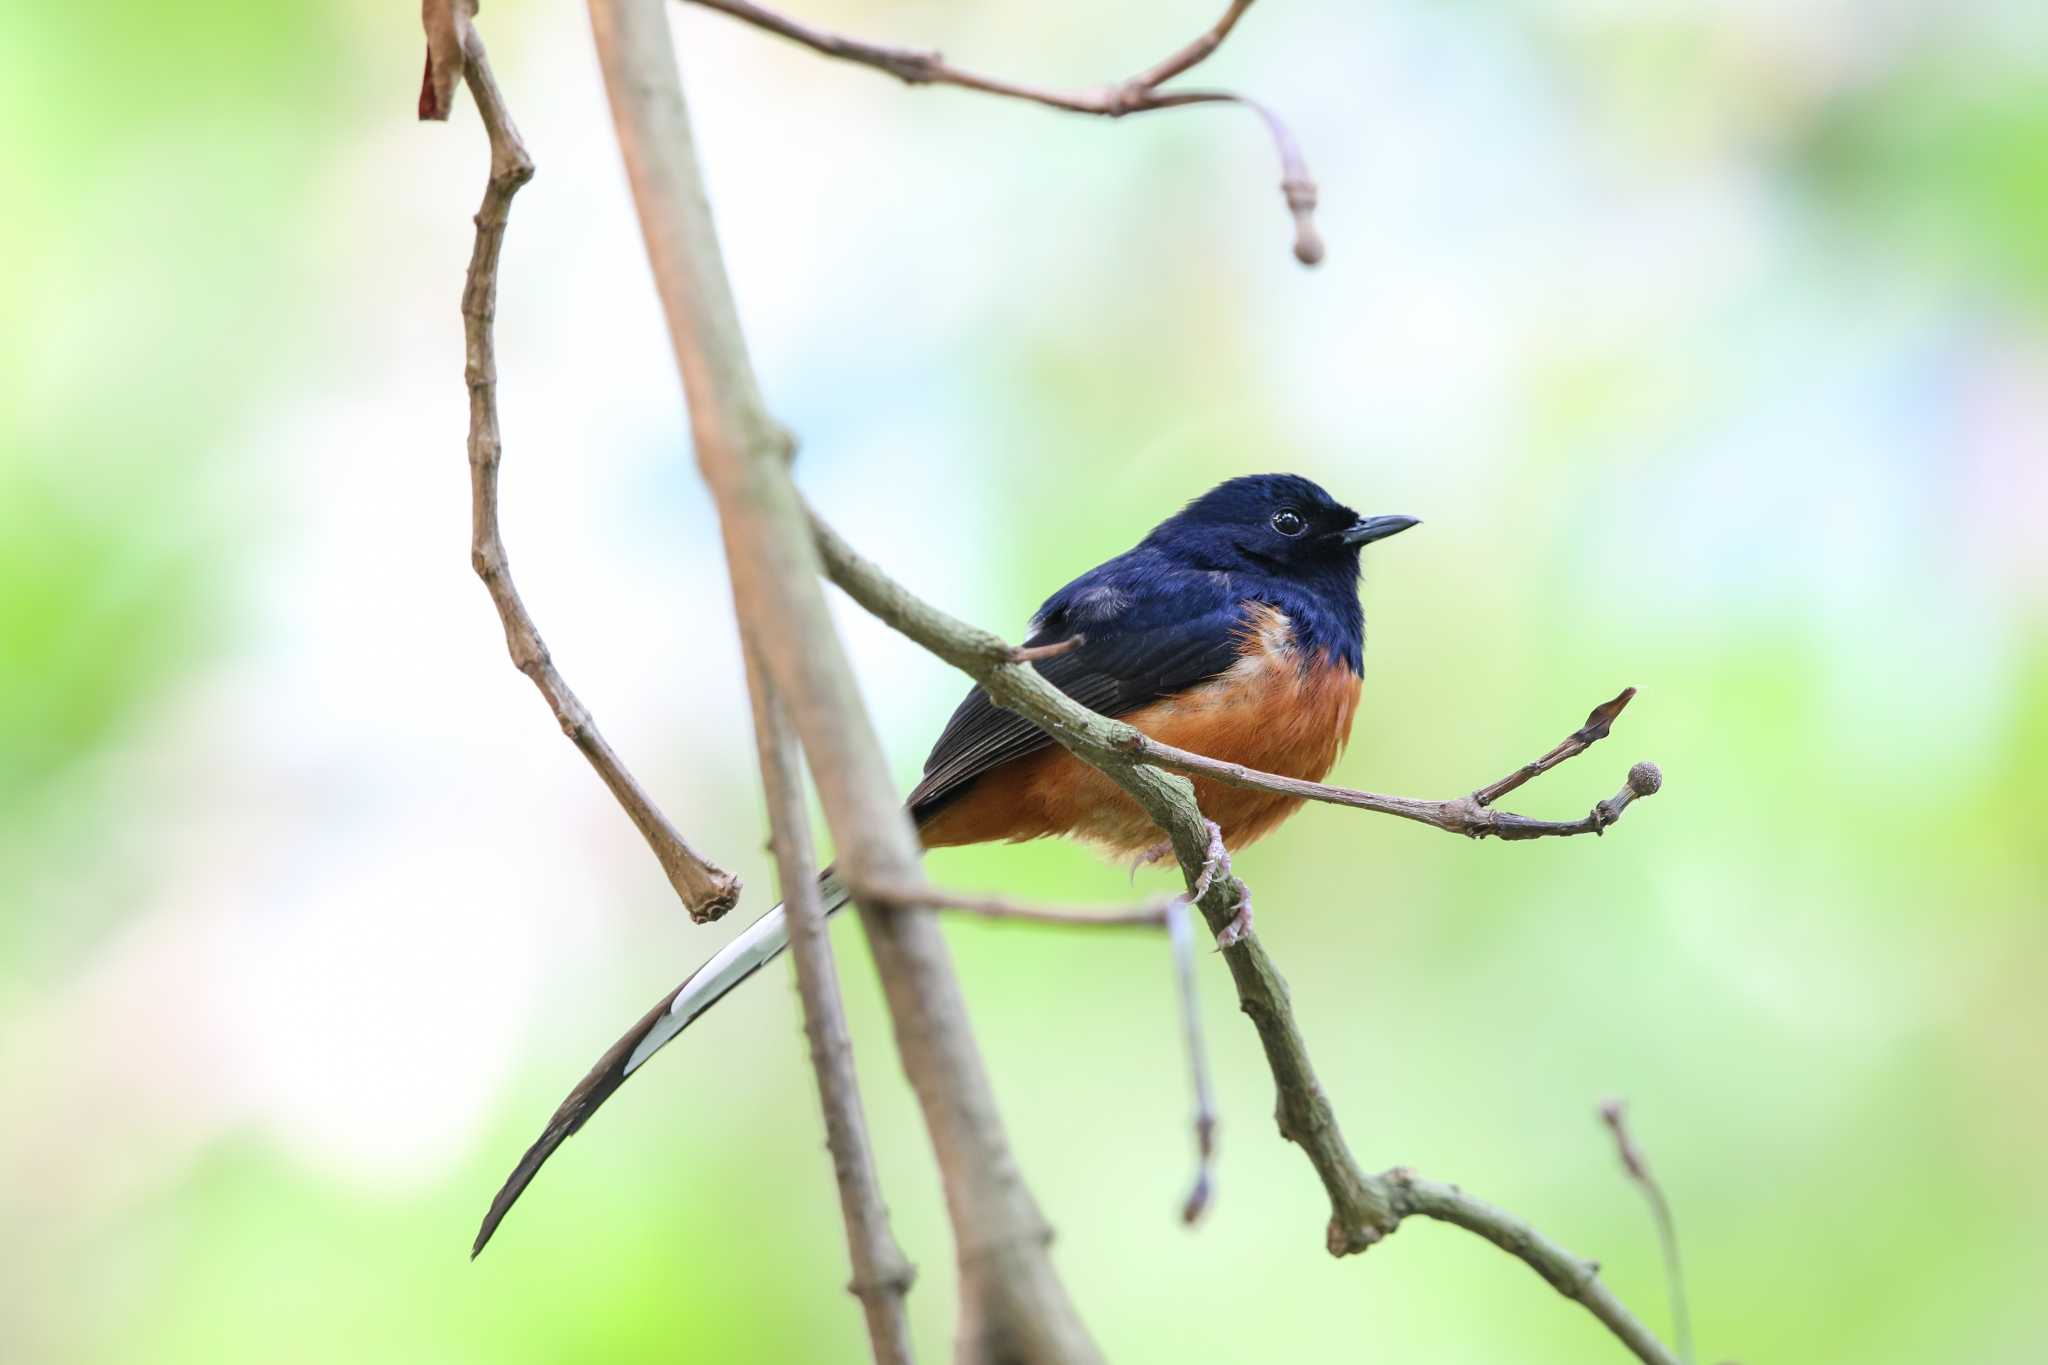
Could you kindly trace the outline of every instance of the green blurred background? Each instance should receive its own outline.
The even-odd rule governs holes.
[[[2048,8],[2012,3],[1392,3],[1259,6],[1202,77],[1266,94],[1292,118],[1322,183],[1328,264],[1298,269],[1256,122],[1215,109],[1102,125],[837,68],[697,10],[678,13],[684,68],[755,353],[815,500],[884,563],[955,611],[1013,632],[1042,596],[1223,475],[1298,469],[1365,511],[1419,514],[1428,525],[1368,556],[1368,698],[1337,780],[1423,796],[1463,791],[1538,753],[1624,683],[1642,690],[1613,741],[1515,798],[1530,813],[1575,816],[1648,757],[1669,783],[1608,839],[1500,847],[1321,807],[1239,862],[1359,1157],[1463,1182],[1589,1256],[1652,1324],[1668,1322],[1651,1228],[1593,1118],[1600,1096],[1625,1095],[1678,1213],[1704,1359],[2031,1362],[2048,1357],[2043,771],[2048,721]],[[865,1354],[787,974],[778,969],[707,1020],[561,1154],[478,1264],[465,1251],[489,1193],[560,1094],[628,1021],[733,931],[685,924],[649,857],[517,673],[469,569],[458,292],[486,151],[466,95],[447,127],[411,120],[423,44],[409,6],[142,5],[0,8],[0,1087],[0,1357],[13,1362],[857,1360]],[[1224,1112],[1219,1205],[1193,1234],[1172,1218],[1188,1165],[1169,969],[1157,942],[960,924],[949,930],[1022,1161],[1059,1233],[1056,1259],[1110,1357],[1131,1362],[1620,1360],[1592,1320],[1476,1238],[1420,1224],[1356,1261],[1323,1253],[1321,1191],[1271,1127],[1271,1082],[1213,958],[1202,981]],[[500,1],[481,24],[541,172],[513,216],[500,309],[508,536],[523,590],[567,673],[682,828],[772,898],[729,604],[579,5]],[[1101,8],[812,2],[808,18],[1017,75],[1086,85],[1140,67],[1212,19],[1212,0]],[[924,1358],[945,1359],[952,1313],[944,1213],[857,930],[837,931],[888,1195],[922,1280],[911,1301]],[[844,628],[906,787],[961,680],[848,610]],[[943,855],[948,883],[1107,903],[1125,877],[1066,846]]]

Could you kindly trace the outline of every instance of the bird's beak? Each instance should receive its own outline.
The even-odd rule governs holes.
[[[1387,538],[1420,524],[1420,518],[1401,515],[1386,515],[1360,519],[1340,533],[1343,543],[1352,546],[1360,546]]]

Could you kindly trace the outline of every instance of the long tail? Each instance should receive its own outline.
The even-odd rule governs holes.
[[[777,905],[750,925],[657,1004],[605,1053],[558,1107],[539,1137],[527,1150],[493,1200],[473,1245],[472,1258],[481,1252],[511,1208],[549,1157],[655,1052],[679,1035],[689,1024],[784,950],[789,939],[783,906]],[[847,892],[829,870],[820,879],[821,898],[828,916],[850,900]]]

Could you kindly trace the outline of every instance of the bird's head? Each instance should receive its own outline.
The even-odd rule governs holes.
[[[1325,578],[1338,574],[1354,582],[1361,547],[1419,524],[1417,518],[1401,515],[1362,517],[1309,479],[1289,474],[1262,474],[1229,479],[1189,503],[1183,510],[1154,529],[1146,542],[1200,568],[1271,573],[1288,577]]]

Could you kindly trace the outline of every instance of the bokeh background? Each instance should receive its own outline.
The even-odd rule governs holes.
[[[1259,6],[1202,76],[1265,94],[1293,120],[1322,184],[1328,264],[1296,267],[1262,131],[1227,109],[1100,124],[835,67],[705,12],[678,13],[684,67],[752,345],[812,497],[886,565],[958,613],[1012,632],[1045,594],[1223,475],[1298,469],[1366,511],[1416,513],[1427,526],[1368,555],[1368,698],[1338,780],[1424,796],[1461,792],[1542,751],[1623,684],[1642,692],[1611,742],[1515,798],[1530,813],[1575,816],[1650,757],[1669,783],[1609,838],[1505,847],[1315,808],[1239,864],[1360,1159],[1412,1165],[1501,1201],[1589,1257],[1652,1324],[1668,1323],[1652,1230],[1593,1118],[1599,1097],[1625,1095],[1678,1213],[1703,1359],[2032,1362],[2048,1357],[2043,771],[2048,754],[2048,8],[2011,3],[1389,3]],[[478,1264],[465,1253],[488,1195],[564,1089],[626,1023],[734,930],[687,925],[638,840],[513,669],[467,559],[459,289],[486,153],[467,95],[447,127],[412,121],[423,43],[406,5],[118,4],[0,8],[0,1226],[0,1358],[24,1362],[856,1361],[865,1355],[787,973],[777,969],[705,1021],[561,1154]],[[1216,963],[1202,981],[1225,1115],[1219,1206],[1197,1233],[1177,1227],[1187,1111],[1165,957],[1154,941],[961,924],[949,930],[1022,1160],[1059,1232],[1057,1261],[1112,1359],[1151,1362],[1616,1360],[1621,1350],[1521,1266],[1459,1231],[1417,1224],[1361,1260],[1324,1254],[1320,1189],[1270,1125],[1270,1081]],[[481,24],[541,172],[514,212],[500,312],[507,534],[522,588],[566,672],[682,829],[773,899],[727,590],[579,5],[495,0]],[[807,17],[1018,76],[1088,85],[1142,67],[1212,19],[1212,1],[1061,7],[810,2]],[[950,1254],[929,1158],[854,924],[837,931],[888,1195],[922,1280],[911,1302],[925,1359],[947,1355]],[[844,629],[905,786],[962,681],[848,610]],[[1071,847],[1021,847],[936,858],[948,883],[1103,903],[1129,896],[1123,875]]]

